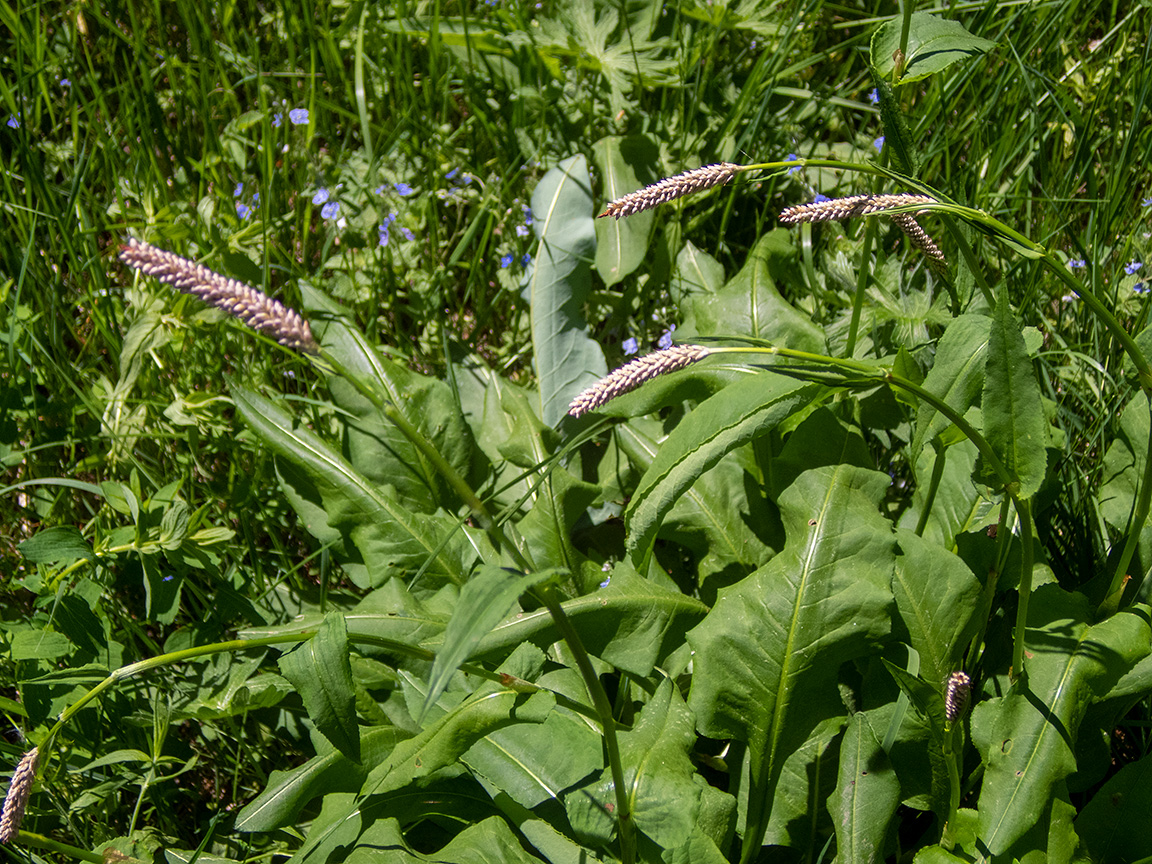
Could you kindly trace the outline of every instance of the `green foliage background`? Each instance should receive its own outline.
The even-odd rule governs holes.
[[[246,859],[264,855],[401,860],[898,860],[1134,860],[1152,853],[1140,832],[1117,831],[1146,801],[1148,662],[1147,389],[1115,329],[1147,346],[1151,44],[1144,5],[1065,2],[923,6],[901,67],[900,9],[888,4],[656,2],[0,4],[0,154],[0,449],[5,494],[0,499],[0,674],[4,764],[50,743],[14,858]],[[281,349],[220,313],[126,269],[115,254],[130,235],[204,263],[299,308],[344,374]],[[966,208],[921,217],[952,262],[942,279],[886,220],[780,229],[777,214],[797,202],[898,188],[846,163],[899,170]],[[564,419],[570,397],[625,360],[626,339],[650,351],[673,329],[676,340],[743,348],[769,342],[808,357],[781,376],[779,359],[726,354],[611,403],[594,421]],[[788,164],[743,173],[724,187],[622,220],[591,220],[609,200],[685,169],[717,161]],[[961,667],[974,676],[971,721],[944,722],[942,682]],[[387,402],[484,501],[500,535],[379,402]],[[1116,325],[1073,296],[1052,262],[1082,281]],[[1008,485],[965,433],[965,418],[1007,465]],[[634,849],[616,818],[622,781],[635,823]]]

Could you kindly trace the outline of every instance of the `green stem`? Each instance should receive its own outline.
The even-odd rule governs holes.
[[[106,864],[105,858],[101,854],[85,849],[61,843],[41,834],[20,830],[16,839],[19,845],[42,849],[68,856],[92,864]],[[134,864],[144,864],[138,859],[130,859],[123,859]],[[17,857],[13,855],[13,861]]]
[[[1021,559],[1021,568],[1017,617],[1014,633],[1013,660],[1010,673],[1014,681],[1018,680],[1024,673],[1024,653],[1027,615],[1032,583],[1033,558],[1032,528],[1029,499],[1013,498],[1020,525]]]
[[[876,219],[868,219],[865,223],[865,229],[861,252],[861,259],[853,301],[849,330],[847,336],[844,353],[845,357],[850,358],[854,355],[860,320],[862,313],[863,302],[871,272],[870,263],[871,249],[875,232]]]
[[[915,529],[916,536],[922,536],[927,524],[935,498],[941,482],[946,460],[947,448],[935,440],[933,446],[935,453],[935,458],[929,483]]]
[[[1128,569],[1149,515],[1150,505],[1152,501],[1152,424],[1150,424],[1148,444],[1146,450],[1144,470],[1134,511],[1129,523],[1124,549],[1117,563],[1109,588],[1099,609],[1100,617],[1107,617],[1114,613],[1117,609],[1126,584]],[[1149,408],[1152,413],[1152,398],[1149,398]]]
[[[602,725],[608,760],[613,780],[616,802],[616,814],[619,831],[621,864],[634,864],[636,853],[635,829],[627,793],[611,704],[577,632],[566,615],[552,587],[548,586],[540,589],[537,593],[554,620],[565,642],[571,651],[590,695]]]
[[[975,257],[973,250],[954,220],[950,214],[941,212],[940,217],[952,237],[956,242],[961,254],[981,291],[989,308],[995,308],[995,300],[994,295]]]

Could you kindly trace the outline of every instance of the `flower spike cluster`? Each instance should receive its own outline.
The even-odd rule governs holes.
[[[574,418],[603,406],[613,399],[637,388],[648,380],[689,366],[711,353],[708,348],[697,345],[680,345],[657,351],[636,359],[617,369],[582,392],[571,402],[568,413]]]
[[[743,167],[737,164],[724,162],[704,166],[661,180],[642,189],[628,194],[608,204],[605,211],[596,218],[610,216],[617,219],[650,209],[668,201],[716,186],[725,184]]]
[[[135,239],[130,239],[120,252],[120,259],[130,266],[174,287],[181,292],[193,295],[239,319],[249,326],[272,337],[282,345],[312,354],[320,354],[320,347],[313,337],[308,324],[299,314],[254,288],[236,280],[225,277],[202,265]]]
[[[0,816],[0,843],[7,843],[15,839],[18,834],[39,765],[39,748],[34,748],[22,757],[13,774]]]

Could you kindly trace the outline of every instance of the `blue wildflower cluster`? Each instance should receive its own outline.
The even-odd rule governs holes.
[[[233,195],[237,216],[242,220],[248,219],[259,205],[260,201],[260,192],[253,193],[250,205],[240,200],[244,190],[244,182],[238,182],[234,188]]]

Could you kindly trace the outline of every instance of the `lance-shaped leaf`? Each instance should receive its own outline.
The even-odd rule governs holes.
[[[688,755],[695,740],[691,713],[666,677],[642,710],[632,730],[619,733],[625,787],[636,827],[661,848],[671,849],[689,843],[698,820],[706,785],[694,768]],[[614,817],[604,805],[615,800],[610,770],[605,768],[597,782],[570,792],[565,803],[575,828],[596,836],[609,836],[615,824]],[[729,796],[724,796],[728,809],[734,808],[736,802]]]
[[[858,712],[853,716],[841,746],[839,782],[835,791],[827,803],[836,831],[838,860],[866,864],[883,860],[885,856],[884,842],[889,824],[901,799],[900,783],[870,724],[868,713]]]
[[[986,315],[960,315],[949,323],[938,344],[932,366],[922,386],[962,416],[975,402],[983,386],[991,321]],[[917,457],[926,444],[951,425],[952,421],[938,411],[933,403],[921,399],[917,415],[915,432],[911,446],[913,458]]]
[[[347,630],[343,615],[332,611],[325,618],[314,637],[281,657],[279,663],[281,671],[300,694],[310,718],[323,735],[346,757],[356,762],[360,761],[360,740],[355,707],[355,690],[351,673]]]
[[[1084,595],[1068,593],[1053,583],[1039,588],[1031,596],[1026,642],[1029,652],[1027,674],[1004,696],[977,704],[971,719],[972,738],[986,765],[979,802],[979,837],[993,855],[1005,853],[1042,817],[1057,784],[1076,769],[1074,749],[1081,720],[1093,699],[1103,697],[1130,668],[1149,653],[1150,630],[1147,607],[1131,607],[1091,627],[1092,611]]]
[[[569,403],[582,391],[608,372],[601,347],[589,336],[582,308],[591,287],[591,263],[596,244],[590,181],[585,157],[577,155],[563,162],[543,176],[532,197],[534,227],[540,242],[522,290],[530,305],[533,346],[541,405],[541,416],[547,425],[554,426],[566,415]]]
[[[782,552],[748,578],[725,590],[705,620],[687,636],[695,652],[691,702],[704,735],[748,741],[750,757],[748,820],[742,861],[756,856],[768,823],[773,795],[786,757],[802,745],[819,722],[844,712],[836,682],[840,665],[868,653],[889,631],[892,599],[890,585],[894,563],[894,540],[890,525],[878,511],[890,478],[876,472],[841,464],[807,471],[780,495],[779,503],[788,540]]]
[[[651,167],[659,161],[659,150],[651,139],[639,135],[626,138],[610,135],[593,144],[592,151],[601,180],[604,201],[613,201],[628,193],[636,191],[653,180]],[[597,244],[595,261],[597,271],[607,287],[618,283],[641,264],[647,251],[654,215],[652,211],[644,211],[623,219],[605,218],[595,220]],[[638,167],[646,181],[640,182],[637,171]]]
[[[1039,385],[1020,326],[1011,309],[1006,292],[1002,292],[994,313],[990,335],[982,404],[985,437],[1011,476],[1019,482],[1019,496],[1030,499],[1039,489],[1045,474],[1047,455],[1045,447],[1047,439]],[[1000,481],[982,459],[977,468],[991,485],[998,486]]]
[[[322,497],[329,524],[352,539],[376,580],[381,582],[389,575],[408,575],[427,565],[431,574],[459,583],[465,582],[467,571],[461,557],[468,554],[456,521],[445,514],[426,515],[412,512],[398,502],[388,490],[377,487],[361,475],[324,441],[311,432],[297,425],[289,414],[271,401],[246,388],[233,386],[231,396],[244,419],[273,451],[307,473]]]
[[[678,424],[659,450],[637,487],[626,515],[629,533],[627,540],[634,562],[643,562],[662,522],[681,494],[727,453],[766,432],[811,402],[822,390],[816,385],[807,385],[790,378],[765,373],[735,382],[707,400]]]

